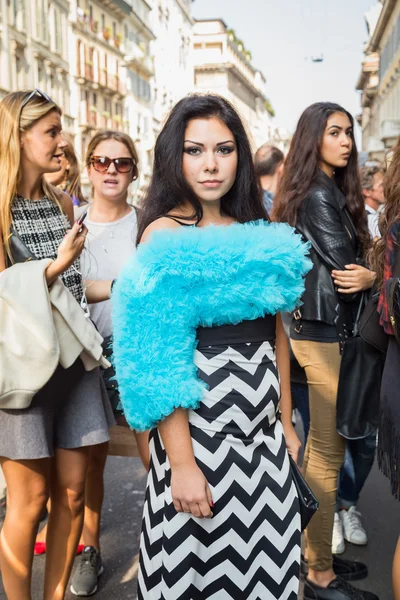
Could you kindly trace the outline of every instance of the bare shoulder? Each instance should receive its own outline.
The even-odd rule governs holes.
[[[159,230],[170,229],[177,229],[182,227],[180,224],[173,220],[166,217],[160,217],[154,221],[149,225],[148,225],[143,234],[141,239],[141,243],[147,240],[150,235],[154,232]]]

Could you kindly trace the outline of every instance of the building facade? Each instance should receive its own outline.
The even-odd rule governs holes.
[[[154,61],[151,47],[155,38],[153,30],[153,17],[152,4],[147,0],[127,0],[132,9],[124,24],[124,41],[123,45],[124,59],[123,64],[126,70],[126,90],[124,119],[128,132],[134,141],[138,152],[140,177],[137,185],[141,188],[146,187],[151,173],[152,151],[154,144],[152,117],[153,113],[152,104],[152,87],[154,75]]]
[[[236,107],[243,118],[246,125],[255,149],[270,139],[272,131],[272,121],[273,111],[266,94],[266,80],[262,73],[253,66],[251,60],[251,53],[245,49],[243,43],[237,39],[235,34],[220,18],[211,20],[196,20],[194,28],[194,63],[195,89],[201,91],[209,91],[217,93],[227,98]]]
[[[73,129],[74,125],[71,102],[71,90],[69,76],[69,55],[68,32],[69,1],[65,0],[0,0],[0,94],[2,98],[10,91],[20,89],[32,89],[37,87],[46,91],[64,108],[64,123],[67,129]]]
[[[362,149],[368,153],[369,157],[381,160],[397,141],[400,134],[400,3],[395,0],[382,0],[366,15],[370,38],[365,50],[365,55],[360,76],[356,86],[361,92],[362,113],[359,118],[363,134]]]
[[[193,52],[193,28],[194,22],[190,14],[191,0],[155,0],[153,11],[153,19],[155,39],[151,46],[154,58],[155,75],[153,85],[153,123],[155,135],[159,131],[167,115],[175,103],[194,89]]]
[[[106,128],[121,130],[125,128],[124,100],[126,95],[126,70],[123,64],[124,24],[132,9],[126,0],[113,1],[109,0],[73,0],[70,5],[69,52],[72,112],[75,119],[75,147],[83,158],[89,139],[96,130]]]
[[[192,0],[0,0],[0,99],[13,90],[38,88],[48,93],[63,109],[64,129],[71,134],[79,157],[83,159],[89,141],[96,131],[106,128],[127,131],[135,142],[140,160],[140,176],[135,192],[140,196],[150,179],[155,140],[170,110],[178,100],[193,91],[214,91],[227,97],[237,108],[243,117],[255,148],[273,137],[272,108],[266,95],[266,82],[263,74],[252,65],[250,54],[221,19],[194,21],[191,15]]]

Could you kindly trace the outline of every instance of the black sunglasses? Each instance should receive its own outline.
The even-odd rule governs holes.
[[[51,98],[44,92],[39,89],[35,89],[26,97],[21,106],[21,110],[26,106],[31,99],[37,95],[42,98],[46,101],[51,103],[53,102]]]
[[[90,162],[95,170],[101,173],[105,173],[113,162],[116,169],[119,173],[128,173],[134,168],[135,162],[133,158],[124,157],[112,159],[108,157],[104,156],[91,156]]]

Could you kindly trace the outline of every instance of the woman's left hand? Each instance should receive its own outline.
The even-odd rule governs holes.
[[[293,459],[297,464],[299,450],[302,445],[297,435],[293,425],[291,424],[283,425],[285,440],[288,453]]]
[[[334,282],[338,289],[338,292],[344,294],[351,294],[370,289],[374,284],[376,277],[376,273],[360,265],[351,264],[349,265],[345,265],[345,271],[332,270],[332,275]]]

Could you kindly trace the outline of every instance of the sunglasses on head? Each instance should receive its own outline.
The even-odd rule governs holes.
[[[133,158],[124,157],[112,159],[108,157],[104,156],[91,156],[90,163],[95,170],[101,173],[105,173],[113,162],[116,169],[119,173],[126,173],[130,172],[133,168],[135,164]]]
[[[29,101],[37,95],[38,96],[42,98],[46,101],[51,103],[53,102],[51,98],[44,92],[39,89],[34,89],[23,101],[21,106],[21,110],[27,105]]]

